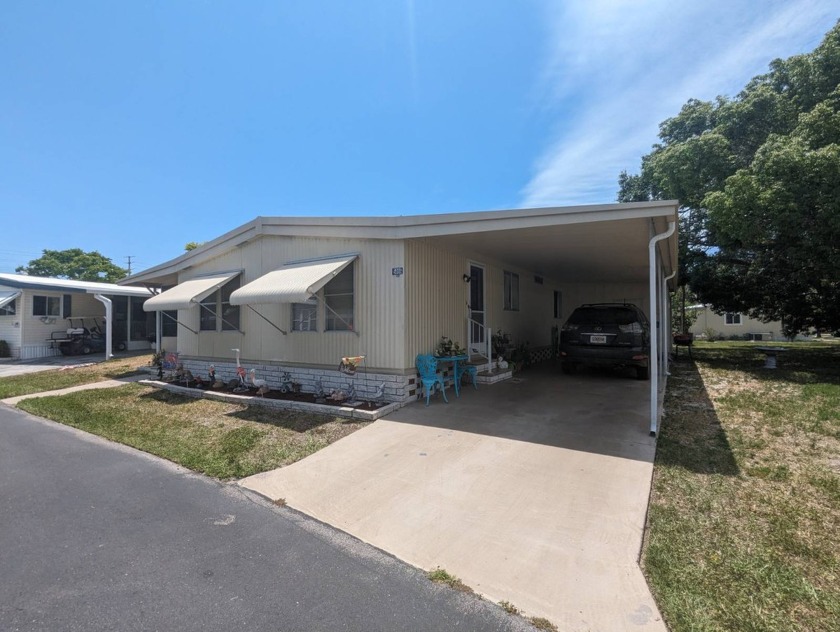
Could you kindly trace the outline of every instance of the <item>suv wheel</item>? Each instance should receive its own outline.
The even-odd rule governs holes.
[[[636,378],[639,380],[649,380],[649,367],[645,366],[636,366]]]
[[[561,366],[563,373],[570,375],[575,374],[577,369],[577,365],[573,363],[569,362],[563,362]]]

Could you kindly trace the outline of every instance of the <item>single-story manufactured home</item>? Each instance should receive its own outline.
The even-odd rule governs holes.
[[[25,360],[61,355],[62,344],[68,352],[68,330],[99,329],[102,339],[94,349],[110,356],[114,349],[142,350],[151,348],[154,341],[154,317],[143,310],[143,304],[153,293],[148,289],[122,286],[114,284],[0,273],[0,340],[6,341],[14,358]],[[94,347],[82,345],[77,349],[80,353],[93,351]],[[111,344],[106,343],[110,332]],[[107,319],[109,309],[112,317]]]
[[[696,313],[696,319],[689,329],[696,339],[732,339],[763,340],[783,340],[784,336],[781,321],[764,322],[741,313],[716,313],[709,305],[694,305],[688,308]]]
[[[222,377],[232,376],[238,361],[275,385],[284,371],[310,391],[319,379],[325,389],[345,387],[349,379],[338,368],[343,358],[364,357],[354,386],[362,397],[384,383],[386,397],[392,401],[412,401],[418,394],[415,356],[433,352],[443,335],[462,345],[478,363],[490,362],[492,333],[503,330],[515,344],[527,343],[533,360],[549,357],[553,333],[578,304],[596,302],[631,302],[643,307],[654,325],[651,359],[652,432],[655,428],[659,378],[664,375],[670,338],[668,283],[673,289],[677,267],[677,201],[658,201],[652,202],[393,217],[260,217],[173,259],[124,279],[120,284],[158,286],[165,290],[144,303],[144,309],[157,314],[157,331],[162,349],[178,352],[181,363],[192,372],[203,376],[212,363]]]

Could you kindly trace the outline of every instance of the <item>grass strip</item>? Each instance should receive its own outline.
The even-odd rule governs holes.
[[[673,631],[763,631],[840,630],[840,558],[836,544],[840,539],[840,345],[809,342],[786,345],[776,370],[763,369],[763,355],[748,343],[698,343],[693,352],[694,360],[672,363],[656,460],[643,567],[666,621]]]
[[[276,411],[187,397],[135,384],[129,384],[120,388],[82,391],[61,396],[33,398],[21,401],[19,408],[38,415],[162,457],[196,471],[222,479],[240,478],[293,463],[319,450],[364,426],[367,422],[289,411]]]
[[[95,363],[89,366],[74,367],[70,366],[53,370],[49,370],[8,377],[0,378],[0,399],[54,390],[137,374],[137,367],[148,366],[152,355],[140,355]]]

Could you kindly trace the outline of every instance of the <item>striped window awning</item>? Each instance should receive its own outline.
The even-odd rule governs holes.
[[[202,300],[240,274],[240,270],[226,273],[218,273],[190,279],[145,301],[142,308],[147,312],[189,309],[198,304]]]
[[[0,291],[0,308],[5,307],[11,303],[16,299],[21,296],[22,292],[18,290],[14,290],[12,291]]]
[[[281,303],[305,303],[331,280],[356,259],[356,254],[338,257],[286,264],[281,268],[268,273],[236,290],[231,294],[230,301],[232,305],[247,305]]]

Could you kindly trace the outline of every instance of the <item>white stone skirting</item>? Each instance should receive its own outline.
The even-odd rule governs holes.
[[[364,400],[372,399],[378,388],[384,383],[384,400],[390,402],[404,402],[413,400],[408,394],[410,382],[415,381],[413,376],[376,373],[359,370],[353,376],[342,373],[336,369],[327,369],[305,368],[275,363],[258,364],[246,361],[243,365],[247,371],[254,369],[256,378],[266,380],[270,389],[279,390],[282,373],[289,372],[292,381],[301,384],[301,392],[313,394],[316,390],[316,381],[320,379],[323,388],[326,393],[339,389],[346,392],[351,384],[355,387],[357,399]],[[236,377],[236,364],[232,362],[223,362],[192,358],[182,356],[179,361],[194,375],[206,379],[211,363],[215,366],[217,379],[227,382]]]
[[[390,403],[408,403],[424,397],[418,374],[405,375],[385,374],[361,370],[352,376],[342,373],[336,369],[306,368],[285,364],[244,362],[243,366],[248,370],[255,369],[257,379],[265,379],[270,389],[279,390],[282,373],[289,372],[292,381],[301,384],[301,392],[314,393],[316,389],[316,381],[320,379],[323,389],[327,394],[336,389],[347,391],[351,382],[355,387],[357,399],[364,400],[371,400],[381,384],[385,383],[384,400]],[[220,361],[182,356],[179,361],[194,375],[206,379],[211,363],[215,366],[217,379],[227,382],[236,377],[236,366],[234,362]],[[491,384],[511,377],[511,371],[495,371],[488,375],[479,374],[478,383]],[[453,386],[452,364],[442,363],[439,371],[449,389]]]

